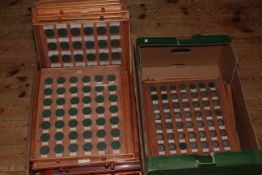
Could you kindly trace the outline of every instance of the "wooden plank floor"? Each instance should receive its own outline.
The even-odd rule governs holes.
[[[205,34],[219,34],[223,33],[232,35],[233,40],[233,47],[238,58],[241,78],[249,110],[260,145],[262,146],[262,22],[262,0],[223,0],[217,1],[201,0],[127,0],[131,15],[131,29],[133,39],[139,36],[163,36],[182,35]],[[30,103],[33,75],[33,71],[36,67],[36,55],[32,33],[31,14],[32,0],[1,0],[0,5],[0,100],[0,175],[21,175],[26,174],[27,163],[28,135],[28,131],[30,112]]]

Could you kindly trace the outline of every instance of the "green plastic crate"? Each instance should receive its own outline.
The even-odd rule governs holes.
[[[205,155],[183,154],[171,156],[163,156],[149,157],[145,156],[144,163],[144,171],[149,175],[217,175],[257,175],[261,172],[262,166],[262,151],[241,151],[239,152],[217,152],[212,155]],[[140,71],[139,67],[140,63],[139,52],[139,48],[144,47],[155,47],[157,46],[162,47],[177,46],[175,47],[184,46],[197,46],[220,45],[226,45],[231,44],[231,38],[226,35],[219,35],[205,36],[197,35],[190,38],[183,39],[179,39],[174,37],[141,37],[136,40],[136,57],[135,61],[136,65],[136,72]],[[143,135],[143,130],[141,130],[139,134]],[[139,72],[136,77],[139,79]],[[140,120],[140,128],[142,122]],[[138,94],[139,99],[141,94]],[[144,145],[142,142],[142,148]],[[141,117],[142,115],[140,110]]]

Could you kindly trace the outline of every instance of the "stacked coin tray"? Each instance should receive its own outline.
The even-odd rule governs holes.
[[[214,79],[214,80],[184,80],[162,82],[146,81],[144,82],[145,104],[145,110],[147,133],[148,142],[149,142],[150,155],[154,156],[161,155],[185,154],[198,153],[202,154],[222,151],[231,151],[240,149],[237,143],[235,132],[232,127],[234,125],[230,119],[232,114],[226,101],[225,90],[222,81]]]
[[[126,161],[134,159],[134,144],[132,138],[130,114],[128,108],[129,100],[127,88],[124,89],[122,85],[122,76],[119,67],[91,67],[87,69],[83,68],[57,69],[45,69],[41,71],[38,95],[38,103],[36,107],[34,135],[33,141],[34,149],[33,168],[53,166],[59,165],[60,166],[69,162],[81,163],[81,161],[91,163],[108,160],[122,161]]]
[[[37,2],[44,4],[50,4],[55,3],[62,2],[70,4],[77,2],[74,0],[37,0]],[[83,0],[79,0],[77,1],[82,2],[91,3],[89,2],[95,3],[93,2],[100,3],[104,3],[102,4],[109,3],[113,3],[118,2],[118,3],[122,1],[120,0],[88,0],[90,1]]]
[[[60,169],[52,170],[40,171],[34,175],[70,175],[89,174],[110,175],[114,174],[115,175],[141,175],[141,172],[139,171],[140,167],[139,164],[134,164],[130,163],[128,166],[120,163],[121,164],[115,165],[114,166],[114,171],[110,170],[106,172],[102,169],[100,168],[102,167],[95,166],[89,167],[91,166],[83,166],[70,168],[66,168],[62,170]],[[113,165],[108,164],[108,168],[109,167]]]
[[[123,27],[120,22],[100,22],[98,23],[84,23],[67,24],[45,25],[41,31],[46,39],[43,45],[48,57],[48,63],[50,63],[51,67],[67,67],[93,65],[100,65],[121,64],[123,47],[123,38],[121,38],[123,35]]]
[[[122,3],[118,1],[109,2],[93,1],[78,1],[80,2],[63,3],[37,4],[33,11],[33,23],[35,27],[35,34],[37,41],[38,49],[41,60],[40,60],[42,67],[49,67],[53,68],[62,67],[77,67],[101,65],[122,65],[127,69],[129,62],[129,34],[128,13]]]

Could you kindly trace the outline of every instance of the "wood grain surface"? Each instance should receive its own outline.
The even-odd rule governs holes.
[[[133,40],[139,36],[167,36],[182,35],[205,34],[228,34],[232,36],[234,49],[239,62],[239,66],[242,83],[249,110],[260,145],[262,147],[262,38],[262,1],[258,0],[223,0],[217,1],[201,0],[129,0],[127,1],[131,16],[131,31]],[[37,59],[32,31],[31,17],[32,0],[1,0],[0,5],[0,92],[0,175],[22,175],[26,174],[27,165],[28,135],[28,130],[30,114],[30,103],[32,90],[33,76],[33,71],[37,65],[36,63]]]

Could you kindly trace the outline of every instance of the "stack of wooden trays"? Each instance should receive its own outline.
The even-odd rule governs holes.
[[[33,101],[33,112],[31,136],[30,159],[32,172],[36,174],[94,174],[140,174],[138,139],[136,125],[136,114],[133,76],[131,71],[130,54],[128,12],[121,1],[114,0],[102,1],[94,0],[92,1],[69,1],[65,2],[45,1],[39,1],[33,10],[33,22],[37,47],[39,55],[40,69],[36,74],[35,89]]]

